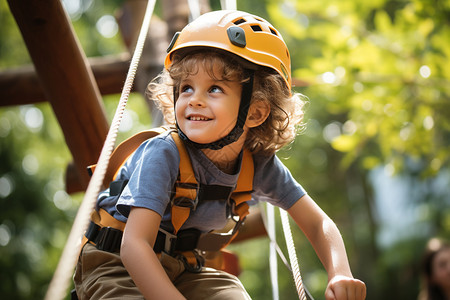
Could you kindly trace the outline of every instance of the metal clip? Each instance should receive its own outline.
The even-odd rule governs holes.
[[[235,222],[236,223],[233,229],[232,234],[234,235],[240,228],[244,222],[246,218],[245,215],[242,219],[240,215],[236,213],[236,203],[233,199],[229,198],[231,199],[228,202],[229,208],[230,206],[229,218]]]
[[[204,265],[205,261],[204,257],[203,257],[196,249],[192,251],[196,259],[196,265],[194,266],[190,265],[187,259],[184,255],[180,254],[179,257],[179,258],[183,263],[185,268],[188,272],[195,273],[200,273]]]
[[[159,228],[159,232],[160,230],[165,236],[164,249],[163,251],[168,254],[171,255],[172,255],[175,249],[176,245],[177,236],[161,228]]]
[[[241,220],[240,217],[237,221],[233,216],[232,218],[234,222],[235,220],[236,224],[233,229],[232,234],[234,235],[240,228],[243,224],[246,218],[247,217],[243,217]]]
[[[230,197],[227,203],[230,209],[229,212],[231,218],[236,222],[238,222],[239,218],[239,216],[236,212],[236,202]],[[237,216],[237,220],[236,218]]]

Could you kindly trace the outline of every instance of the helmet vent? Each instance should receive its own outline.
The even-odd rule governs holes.
[[[242,18],[240,18],[232,22],[236,25],[238,25],[246,22],[246,20]]]
[[[278,35],[278,34],[276,30],[272,28],[269,27],[270,30],[272,34],[276,35],[277,37]]]
[[[258,25],[252,25],[251,27],[254,32],[261,31],[263,31],[261,27]]]

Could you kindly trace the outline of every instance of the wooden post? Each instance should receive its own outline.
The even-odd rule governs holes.
[[[82,187],[86,187],[89,180],[85,167],[96,162],[107,134],[109,127],[99,91],[85,55],[75,35],[69,19],[63,8],[60,0],[36,1],[38,0],[20,1],[8,0],[11,11],[19,27],[33,62],[46,97],[51,104],[64,134],[66,142],[73,156]],[[49,151],[58,151],[58,149],[49,149]]]

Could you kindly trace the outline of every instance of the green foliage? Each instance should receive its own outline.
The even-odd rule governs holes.
[[[444,67],[450,53],[448,14],[448,8],[443,1],[405,1],[400,4],[393,1],[371,1],[369,5],[355,2],[316,1],[314,5],[305,5],[301,2],[285,1],[282,5],[273,2],[268,10],[278,26],[288,30],[287,44],[295,45],[293,57],[294,75],[311,83],[310,87],[305,90],[314,106],[317,101],[326,100],[325,108],[331,118],[341,122],[340,133],[332,138],[331,145],[334,149],[345,153],[342,166],[347,167],[354,162],[367,170],[378,164],[392,164],[396,172],[403,170],[405,154],[426,163],[429,167],[423,170],[423,175],[432,175],[449,166],[448,153],[450,78],[448,68]],[[306,18],[303,24],[297,20]]]
[[[7,68],[13,66],[21,65],[26,63],[30,63],[30,59],[28,53],[24,44],[21,36],[14,19],[11,14],[8,7],[7,1],[0,1],[0,41],[1,39],[0,48],[0,69]]]
[[[71,13],[72,23],[83,49],[88,57],[97,56],[101,56],[125,52],[126,49],[120,37],[117,26],[112,23],[103,26],[112,31],[112,33],[117,32],[111,36],[103,36],[99,30],[102,18],[107,17],[114,18],[123,0],[116,0],[114,1],[80,1],[78,5],[68,5],[71,3],[77,3],[77,1],[63,1],[66,5],[66,7],[73,7],[73,9],[68,11]]]
[[[0,259],[3,297],[10,299],[40,299],[45,295],[47,285],[55,268],[76,210],[79,204],[77,200],[68,196],[64,191],[63,174],[69,155],[60,131],[55,119],[44,119],[44,115],[51,116],[50,106],[46,104],[37,106],[23,106],[19,108],[4,110],[0,112],[0,158],[2,162],[0,169],[0,204],[2,208],[0,214]],[[58,152],[58,155],[48,155],[53,152]]]

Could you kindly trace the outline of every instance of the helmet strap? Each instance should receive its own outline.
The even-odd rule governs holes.
[[[254,71],[246,69],[246,75],[248,75],[249,79],[248,81],[243,83],[242,88],[241,98],[238,116],[236,123],[233,129],[224,137],[218,140],[211,143],[206,143],[204,144],[191,141],[182,131],[179,127],[177,121],[176,124],[177,129],[180,137],[184,142],[198,149],[206,149],[219,150],[228,145],[238,140],[244,131],[243,128],[245,124],[247,117],[253,91]],[[178,96],[178,92],[175,92],[176,88],[174,86],[174,104]]]

